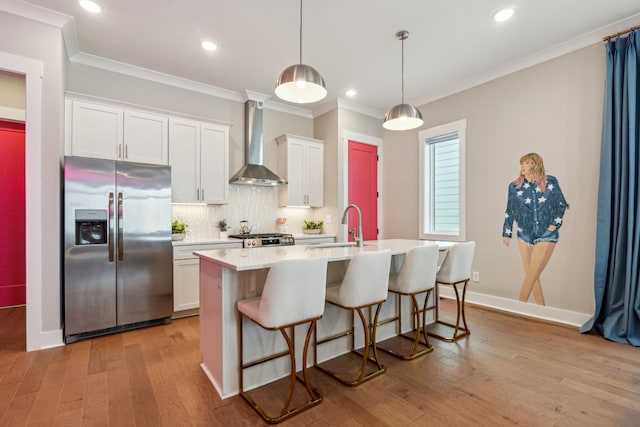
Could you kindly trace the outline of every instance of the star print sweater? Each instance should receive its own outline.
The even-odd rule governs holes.
[[[520,188],[516,188],[516,182],[510,183],[508,189],[508,198],[502,237],[511,237],[513,233],[513,221],[517,223],[518,227],[530,235],[539,235],[551,225],[561,228],[562,219],[565,212],[569,207],[564,197],[557,180],[554,176],[547,175],[546,192],[541,192],[536,183],[525,180]]]

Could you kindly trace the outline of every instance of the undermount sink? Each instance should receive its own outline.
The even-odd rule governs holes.
[[[336,242],[332,243],[328,243],[310,244],[306,246],[309,248],[329,248],[350,247],[356,247],[358,243],[354,242]],[[364,246],[369,246],[374,244],[368,243],[364,243]]]

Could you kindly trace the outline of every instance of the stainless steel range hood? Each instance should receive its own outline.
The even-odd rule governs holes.
[[[237,184],[267,186],[272,186],[286,184],[288,182],[277,175],[263,165],[263,113],[262,104],[257,101],[249,100],[245,104],[245,163],[241,168],[229,181],[232,184]]]

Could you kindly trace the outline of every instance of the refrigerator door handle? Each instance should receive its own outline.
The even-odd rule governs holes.
[[[113,216],[114,210],[114,193],[110,191],[109,195],[108,218],[108,244],[109,258],[109,262],[114,262],[114,220]]]
[[[118,194],[117,218],[118,234],[118,257],[119,261],[124,261],[123,236],[123,195],[121,191]]]

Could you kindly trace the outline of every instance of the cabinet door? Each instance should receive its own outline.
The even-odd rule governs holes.
[[[168,117],[135,111],[125,110],[124,115],[124,160],[128,161],[155,164],[168,165]]]
[[[89,103],[74,101],[72,109],[72,155],[76,156],[97,158],[113,160],[117,160],[123,149],[123,110],[119,108]]]
[[[307,197],[307,204],[312,207],[322,207],[324,204],[324,148],[323,144],[308,142],[306,146],[305,163],[305,185]]]
[[[199,189],[200,173],[199,151],[200,143],[200,122],[171,118],[169,122],[169,163],[172,168],[172,202],[180,203],[199,202],[200,187]]]
[[[201,123],[201,130],[200,155],[200,176],[201,198],[204,202],[214,204],[223,204],[228,202],[228,127],[206,123]]]
[[[191,309],[199,307],[199,258],[193,259],[175,260],[173,269],[174,281],[173,279],[174,293],[173,297],[174,303],[174,312]]]
[[[287,206],[307,206],[305,183],[306,178],[305,167],[306,156],[305,153],[305,143],[295,140],[290,139],[287,144],[287,166],[288,170],[287,177],[288,182],[287,189]]]

